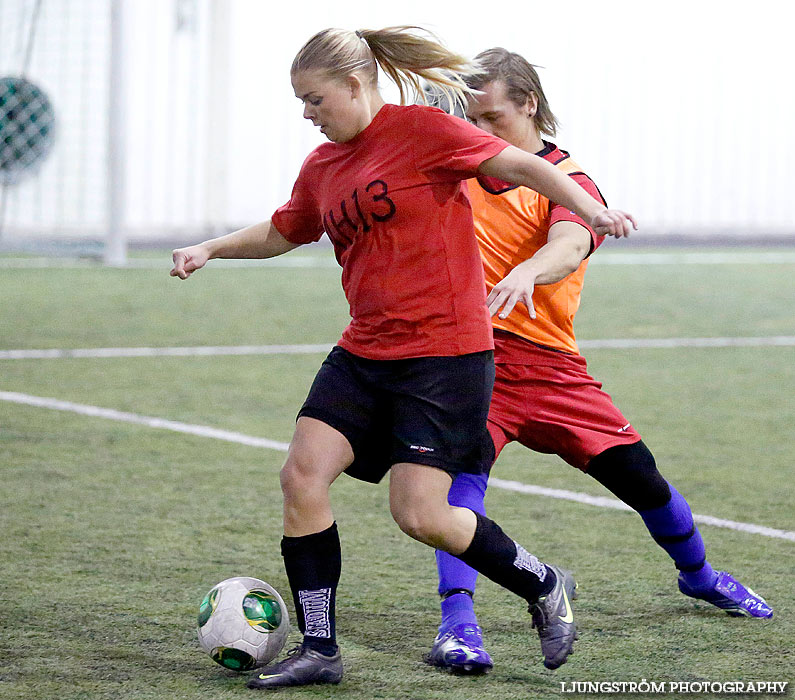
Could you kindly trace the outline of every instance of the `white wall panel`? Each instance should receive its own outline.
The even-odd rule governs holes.
[[[452,47],[468,55],[499,44],[538,63],[549,100],[563,127],[556,140],[592,175],[611,204],[636,212],[646,234],[770,236],[795,234],[791,192],[795,189],[795,95],[792,88],[795,69],[786,3],[764,0],[753,3],[673,0],[663,5],[625,0],[498,3],[404,1],[390,4],[304,0],[272,11],[272,4],[258,0],[125,0],[125,98],[127,105],[124,218],[132,238],[178,235],[187,238],[268,217],[288,196],[303,158],[323,137],[301,118],[301,106],[292,93],[288,72],[293,56],[310,34],[325,27],[374,28],[395,24],[419,24],[434,30]],[[108,91],[108,0],[47,0],[43,5],[31,76],[51,92],[62,124],[56,149],[37,178],[7,191],[6,226],[23,230],[101,232],[106,209],[104,185]],[[20,16],[31,3],[26,0],[0,0],[0,74],[11,71]],[[385,84],[388,99],[396,93]]]

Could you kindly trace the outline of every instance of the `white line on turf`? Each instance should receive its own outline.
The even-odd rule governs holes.
[[[146,357],[173,356],[201,356],[246,355],[301,354],[328,353],[334,344],[318,344],[316,345],[276,345],[254,346],[210,346],[188,347],[143,347],[109,348],[59,349],[20,350],[0,350],[0,359],[40,359],[87,358]]]
[[[631,508],[622,502],[612,498],[592,496],[584,493],[532,485],[490,477],[488,485],[516,492],[543,496],[576,502],[604,508],[634,512]],[[698,523],[711,525],[744,532],[763,535],[769,537],[795,541],[795,531],[786,531],[759,525],[722,519],[707,515],[693,514],[694,520]]]
[[[228,260],[215,260],[210,263],[210,268],[235,268],[258,267],[291,268],[340,268],[333,256],[306,256],[290,256],[265,259],[243,260],[232,259]],[[99,258],[82,258],[16,257],[4,258],[0,257],[0,268],[11,269],[100,269],[104,266]],[[125,268],[163,270],[168,271],[172,264],[169,255],[158,258],[128,258]]]
[[[639,252],[631,253],[597,253],[591,259],[591,264],[602,265],[675,265],[686,264],[703,265],[726,264],[788,264],[795,263],[795,252],[786,249],[777,251],[733,252],[696,252],[644,253]]]
[[[662,348],[740,347],[777,346],[790,346],[795,345],[795,336],[752,336],[748,337],[705,337],[651,338],[600,339],[578,341],[582,349],[647,349]]]
[[[795,264],[795,252],[787,248],[779,250],[765,251],[709,252],[624,252],[615,253],[601,252],[592,257],[591,265],[677,265],[770,264]],[[330,255],[289,255],[265,260],[216,260],[211,263],[212,268],[264,267],[283,268],[338,268],[338,262]],[[100,268],[102,264],[98,258],[0,257],[0,268],[13,269],[56,269]],[[170,269],[171,263],[168,255],[158,258],[129,258],[125,267],[140,269]]]
[[[93,406],[15,392],[0,391],[0,400],[34,407],[64,411],[92,417],[97,417],[226,441],[240,444],[286,452],[289,444],[206,426],[184,423]],[[632,510],[620,501],[606,497],[597,497],[582,493],[527,484],[491,477],[489,482],[492,487],[525,494],[537,495],[599,507],[627,511]],[[787,531],[769,527],[717,518],[711,516],[694,514],[695,522],[783,540],[795,541],[795,531]]]
[[[96,417],[200,436],[256,447],[284,451],[288,450],[289,444],[229,431],[198,425],[190,424],[153,417],[142,416],[137,414],[70,402],[47,397],[40,397],[14,392],[0,391],[0,400],[42,408],[70,412],[92,417]]]
[[[27,359],[100,358],[180,356],[264,355],[328,353],[334,344],[328,344],[225,346],[172,347],[91,348],[73,349],[22,349],[0,350],[0,360]],[[583,340],[578,343],[582,349],[664,349],[669,348],[795,346],[795,336],[753,336],[745,337],[663,338],[640,338]]]

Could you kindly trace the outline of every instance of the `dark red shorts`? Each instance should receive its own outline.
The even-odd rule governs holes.
[[[602,390],[602,384],[588,374],[586,362],[582,356],[568,354],[537,346],[510,333],[495,331],[495,351],[496,377],[488,419],[488,425],[497,456],[506,444],[516,441],[534,451],[558,455],[568,463],[584,471],[591,459],[610,447],[638,442],[641,438],[614,404],[610,396]]]

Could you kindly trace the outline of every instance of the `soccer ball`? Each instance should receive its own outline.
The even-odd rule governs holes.
[[[200,646],[218,663],[229,669],[242,672],[265,664],[272,660],[284,647],[290,626],[287,608],[278,592],[264,581],[250,577],[233,577],[220,582],[206,594],[199,607],[198,622],[198,638]]]

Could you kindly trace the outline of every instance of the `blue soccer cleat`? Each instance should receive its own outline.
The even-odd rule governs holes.
[[[737,581],[727,572],[718,572],[716,584],[707,590],[694,589],[688,586],[680,575],[678,585],[681,592],[692,598],[703,600],[725,611],[731,616],[739,617],[772,618],[773,610],[762,597],[756,594],[749,588],[745,587]]]
[[[446,669],[454,673],[473,675],[487,673],[493,666],[491,656],[484,650],[481,630],[475,623],[461,623],[438,633],[431,650],[424,658],[425,662],[431,665]]]

